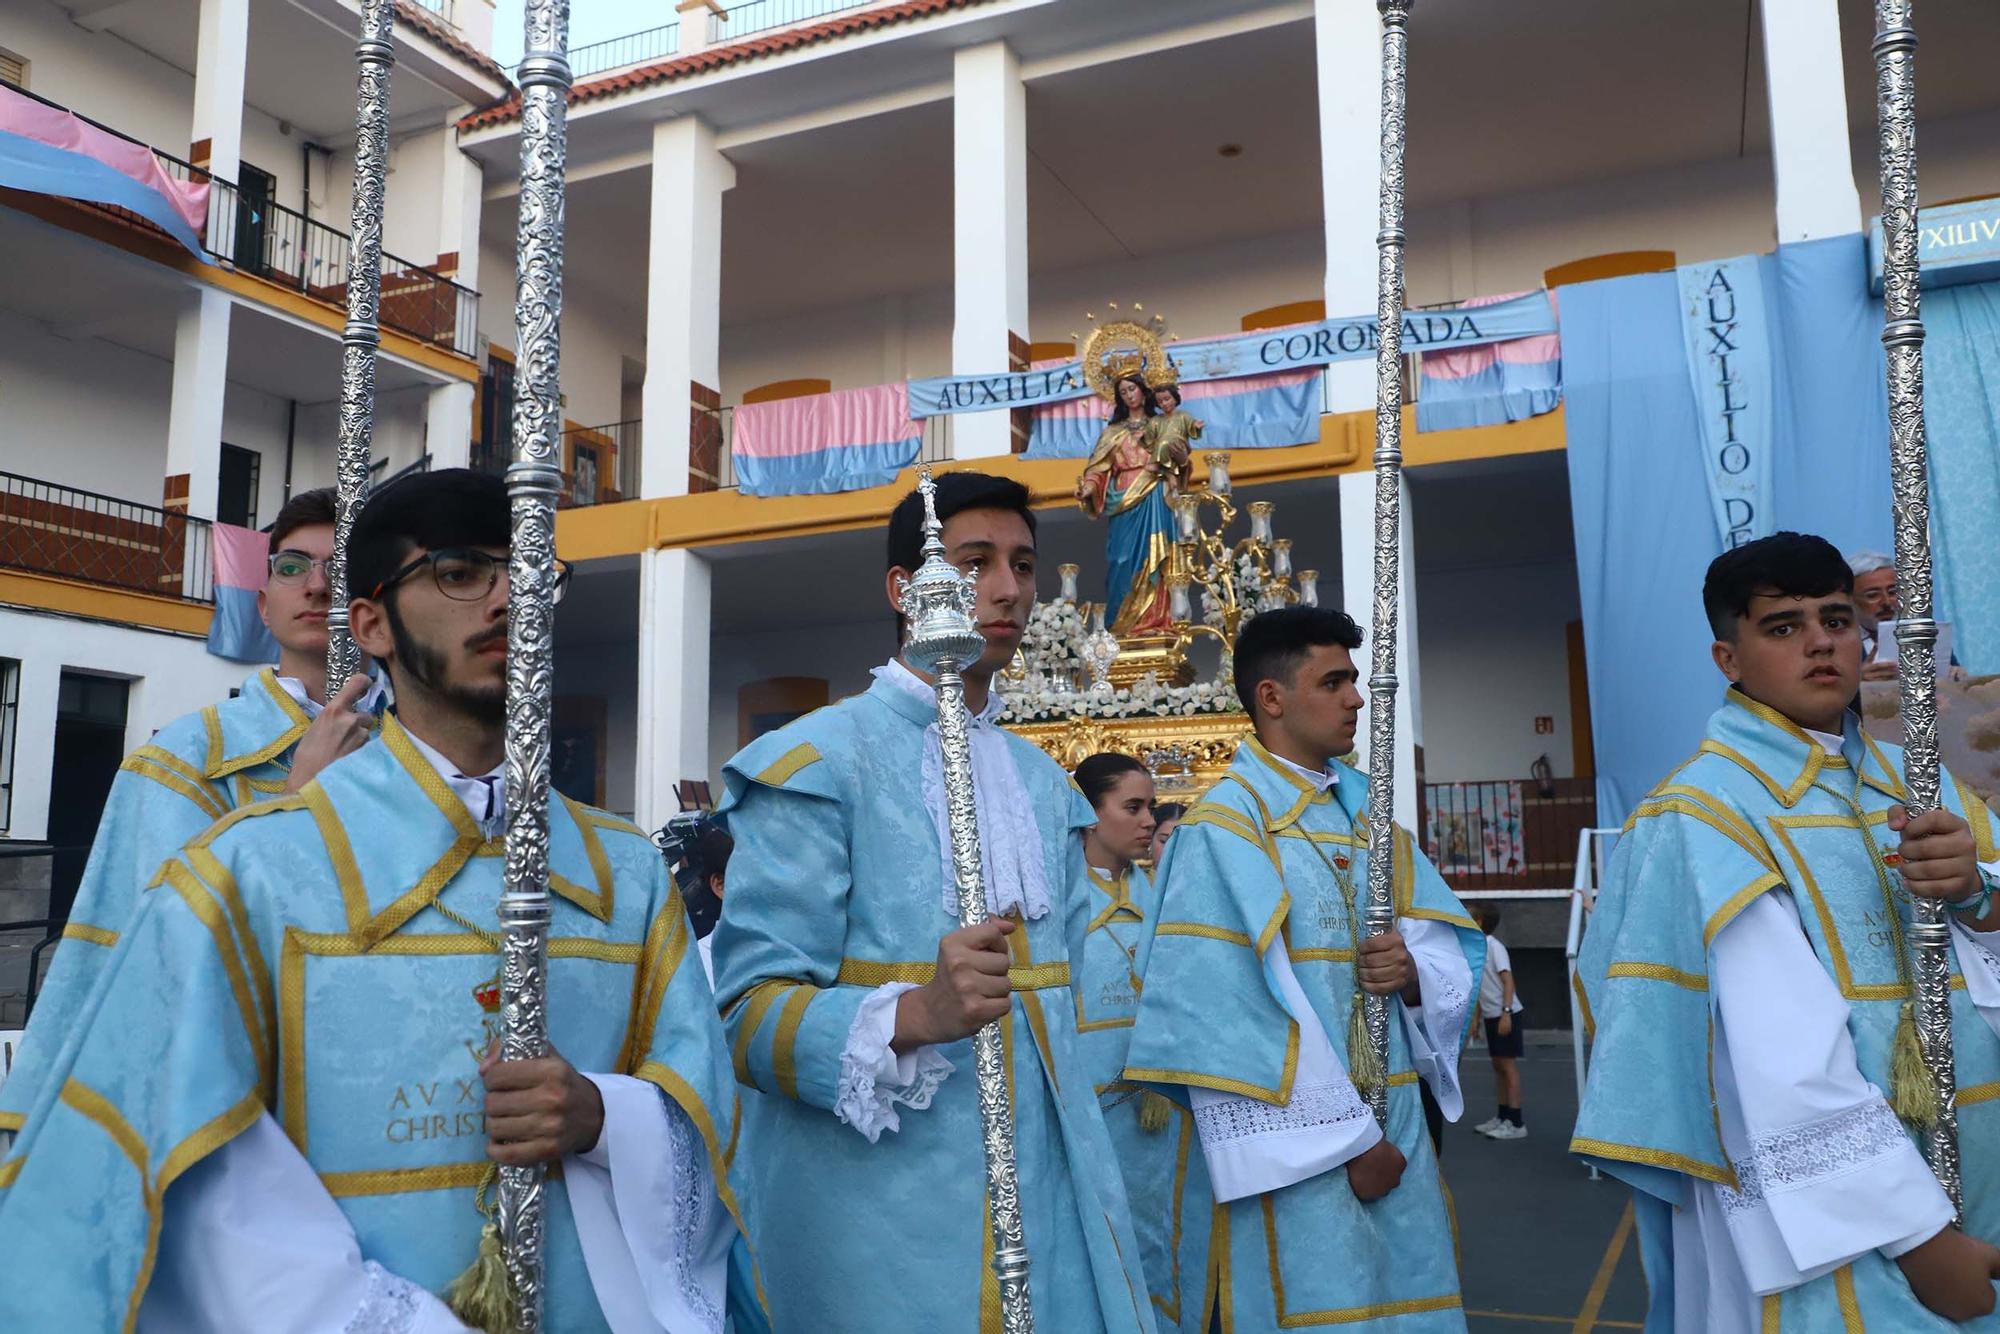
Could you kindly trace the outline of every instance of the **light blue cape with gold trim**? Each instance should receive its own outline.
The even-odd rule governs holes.
[[[482,1222],[472,1198],[487,1169],[477,1059],[493,1029],[503,843],[486,837],[393,721],[378,739],[333,765],[299,793],[238,811],[168,862],[118,941],[58,1066],[49,1072],[13,1149],[0,1164],[0,1229],[13,1278],[0,1287],[0,1329],[130,1329],[161,1242],[162,1205],[179,1178],[267,1111],[278,1121],[354,1225],[364,1257],[436,1292],[473,1260]],[[656,850],[638,829],[604,813],[559,799],[550,808],[549,1037],[579,1070],[625,1073],[655,1084],[697,1127],[725,1201],[737,1124],[734,1091],[707,982],[691,957],[691,928]],[[546,1192],[550,1328],[603,1327],[560,1187]]]
[[[139,898],[161,864],[202,831],[234,809],[281,793],[288,778],[292,751],[311,721],[267,668],[251,675],[238,695],[177,719],[125,758],[108,794],[91,852],[49,974],[39,992],[27,1034],[0,1091],[0,1131],[17,1129],[37,1094],[42,1066],[60,1061],[60,1051]]]
[[[1317,791],[1251,738],[1244,740],[1226,776],[1182,818],[1158,874],[1159,905],[1143,959],[1142,990],[1126,1077],[1155,1083],[1180,1100],[1193,1085],[1285,1107],[1295,1101],[1300,1031],[1268,964],[1270,946],[1280,936],[1314,1016],[1344,1062],[1350,1011],[1355,1002],[1355,942],[1340,879],[1350,881],[1358,912],[1365,910],[1367,871],[1366,779],[1340,764],[1332,791]],[[1409,1162],[1400,1187],[1379,1202],[1361,1205],[1341,1169],[1215,1209],[1206,1265],[1184,1249],[1180,1255],[1180,1327],[1206,1331],[1210,1309],[1219,1309],[1224,1329],[1249,1330],[1363,1323],[1395,1315],[1391,1328],[1416,1334],[1464,1330],[1450,1226],[1403,1025],[1391,1019],[1388,1135]],[[1446,923],[1476,979],[1484,961],[1484,939],[1433,867],[1399,827],[1393,833],[1396,914]]]
[[[1909,907],[1899,889],[1887,890],[1870,843],[1894,842],[1884,827],[1889,808],[1904,800],[1901,749],[1872,740],[1849,715],[1840,756],[1829,756],[1815,739],[1777,712],[1731,688],[1694,756],[1665,777],[1633,811],[1614,853],[1576,961],[1579,1002],[1592,1043],[1588,1082],[1570,1150],[1633,1186],[1652,1293],[1648,1329],[1673,1328],[1671,1210],[1687,1205],[1690,1180],[1738,1188],[1738,1174],[1723,1147],[1714,1091],[1709,949],[1720,932],[1762,894],[1782,889],[1796,895],[1803,931],[1842,991],[1861,1074],[1886,1092],[1890,1086],[1889,1053],[1906,989],[1897,960]],[[2000,1103],[1965,1096],[2000,1079],[2000,1041],[1971,1008],[1960,982],[1953,995],[1968,1224],[1989,1240],[2000,1240],[2000,1154],[1985,1149],[2000,1132]],[[1805,1331],[1842,1327],[1847,1311],[1873,1328],[1951,1329],[1916,1305],[1895,1266],[1872,1252],[1848,1267],[1790,1291],[1766,1315],[1766,1328]],[[1996,858],[1991,817],[1977,797],[1946,773],[1942,803],[1970,822],[1981,860]]]

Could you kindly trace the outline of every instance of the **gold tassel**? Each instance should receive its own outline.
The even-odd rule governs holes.
[[[1368,1034],[1365,997],[1357,991],[1350,1013],[1346,1052],[1350,1077],[1364,1099],[1386,1083],[1386,1072]]]
[[[1915,1023],[1913,1002],[1905,1001],[1902,1006],[1892,1048],[1890,1082],[1890,1100],[1892,1109],[1903,1122],[1915,1128],[1928,1129],[1936,1124],[1939,1112],[1935,1085],[1923,1054]]]
[[[505,1263],[498,1224],[490,1221],[483,1228],[476,1258],[472,1264],[452,1282],[445,1295],[448,1306],[462,1322],[488,1334],[517,1334],[511,1278]]]
[[[1157,1092],[1149,1089],[1142,1092],[1138,1119],[1142,1130],[1151,1133],[1158,1133],[1166,1129],[1170,1121],[1172,1109],[1171,1100]]]

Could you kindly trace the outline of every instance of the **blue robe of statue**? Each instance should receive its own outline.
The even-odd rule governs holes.
[[[1889,808],[1904,800],[1901,749],[1866,737],[1850,714],[1838,759],[1785,717],[1732,689],[1697,752],[1642,800],[1620,837],[1578,958],[1577,981],[1594,1050],[1571,1149],[1634,1187],[1651,1291],[1650,1331],[1674,1328],[1671,1220],[1695,1181],[1758,1193],[1722,1148],[1711,1060],[1710,944],[1737,915],[1770,890],[1789,889],[1810,946],[1839,988],[1861,1077],[1886,1093],[1892,1087],[1890,1053],[1909,984],[1899,965],[1910,917],[1908,897],[1882,859]],[[1952,1001],[1965,1228],[1975,1237],[2000,1240],[2000,1073],[2000,1039],[1974,1009],[1955,968]],[[1960,1329],[1920,1306],[1894,1262],[1871,1250],[1858,1260],[1763,1301],[1763,1329],[1807,1334],[1842,1329],[1917,1331]],[[1941,801],[1971,823],[1981,862],[1997,858],[1991,820],[1983,803],[1946,773]],[[1822,1140],[1807,1156],[1856,1149]],[[1761,1169],[1774,1182],[1788,1179],[1782,1161]]]
[[[1283,1107],[1291,1103],[1301,1032],[1264,955],[1281,933],[1294,974],[1330,1044],[1349,1071],[1346,1037],[1357,994],[1354,941],[1336,874],[1349,877],[1364,911],[1367,879],[1366,779],[1342,764],[1332,791],[1317,792],[1252,739],[1243,741],[1227,773],[1177,826],[1160,869],[1160,903],[1143,958],[1143,987],[1125,1077],[1155,1083],[1183,1098],[1191,1085]],[[1221,1328],[1242,1334],[1326,1325],[1360,1325],[1416,1334],[1465,1329],[1448,1208],[1425,1121],[1408,1037],[1391,1017],[1387,1134],[1408,1160],[1399,1186],[1381,1200],[1364,1204],[1352,1193],[1345,1170],[1330,1170],[1280,1189],[1213,1205],[1209,1266],[1181,1254],[1182,1329],[1207,1330],[1209,1309],[1220,1311]],[[1473,980],[1482,970],[1485,940],[1436,871],[1400,827],[1395,832],[1394,897],[1398,916],[1449,924]]]
[[[1077,989],[1078,1030],[1086,1062],[1124,1179],[1156,1321],[1163,1331],[1178,1329],[1187,1334],[1209,1334],[1196,1302],[1180,1303],[1184,1259],[1191,1273],[1205,1273],[1211,1207],[1206,1169],[1189,1107],[1124,1078],[1127,1051],[1139,997],[1139,955],[1144,946],[1147,924],[1155,918],[1159,895],[1143,869],[1135,866],[1115,881],[1091,868],[1088,879],[1095,893]]]
[[[871,689],[760,738],[725,766],[727,826],[736,841],[722,917],[713,938],[716,991],[745,1093],[738,1182],[757,1227],[758,1256],[774,1330],[850,1334],[998,1334],[1000,1323],[970,1038],[940,1049],[954,1067],[925,1106],[902,1108],[899,1127],[872,1143],[834,1114],[849,1033],[864,1000],[886,982],[923,983],[933,974],[939,940],[958,925],[943,909],[943,852],[918,779],[935,707],[879,679]],[[1018,1168],[1036,1328],[1070,1334],[1151,1332],[1146,1283],[1119,1173],[1078,1036],[1072,962],[1083,957],[1085,928],[1097,908],[1087,882],[1080,834],[1096,817],[1060,768],[1028,742],[1006,735],[1041,835],[1052,910],[1012,932],[1014,1003],[1002,1026],[1010,1076]]]
[[[476,1258],[483,1222],[473,1199],[488,1170],[478,1059],[498,1027],[496,911],[504,863],[503,839],[488,839],[392,718],[373,742],[330,766],[300,792],[240,810],[191,842],[141,899],[0,1171],[0,1237],[9,1277],[0,1287],[0,1330],[128,1329],[151,1272],[163,1209],[178,1178],[269,1111],[352,1223],[363,1258],[439,1293]],[[655,1085],[699,1130],[725,1203],[736,1099],[718,1024],[681,901],[646,835],[608,814],[558,798],[550,806],[549,1039],[578,1070],[627,1074]],[[604,1329],[564,1189],[544,1192],[549,1330]]]
[[[42,1069],[60,1059],[60,1051],[143,891],[163,863],[211,824],[239,807],[282,793],[289,776],[291,754],[311,720],[266,667],[249,678],[238,695],[173,721],[125,758],[112,785],[59,948],[37,999],[27,1034],[0,1091],[0,1131],[17,1129],[39,1090]]]

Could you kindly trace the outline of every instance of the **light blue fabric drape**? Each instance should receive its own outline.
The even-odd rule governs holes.
[[[1724,683],[1712,664],[1699,593],[1706,565],[1721,551],[1699,461],[1697,410],[1684,361],[1676,279],[1672,273],[1639,275],[1573,286],[1561,292],[1568,463],[1592,707],[1600,825],[1618,825],[1650,786],[1693,751]],[[1772,415],[1776,527],[1818,533],[1843,549],[1888,548],[1891,532],[1884,363],[1879,343],[1880,307],[1868,297],[1862,238],[1858,234],[1784,247],[1759,261],[1777,381]]]
[[[2000,282],[1935,289],[1922,294],[1922,311],[1926,326],[1926,424],[1930,458],[1935,581],[1940,618],[1953,622],[1957,658],[1968,670],[1979,673],[2000,671]]]

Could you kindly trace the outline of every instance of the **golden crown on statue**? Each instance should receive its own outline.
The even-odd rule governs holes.
[[[1109,402],[1116,402],[1116,385],[1120,379],[1137,376],[1151,389],[1179,383],[1178,369],[1165,349],[1166,321],[1158,312],[1144,320],[1120,318],[1097,326],[1095,313],[1087,313],[1085,318],[1095,326],[1083,344],[1080,357],[1086,381],[1097,395]],[[1143,315],[1143,305],[1133,302],[1132,312],[1135,317]],[[1115,313],[1119,308],[1114,301],[1106,308]]]

